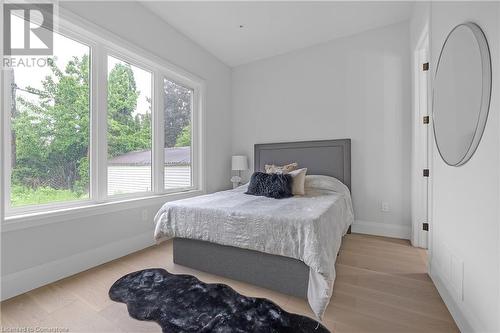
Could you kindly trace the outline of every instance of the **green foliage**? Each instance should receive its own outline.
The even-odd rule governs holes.
[[[165,134],[165,147],[173,147],[177,144],[177,139],[186,126],[190,125],[192,97],[193,93],[191,89],[189,89],[169,80],[164,80],[164,110],[165,118],[164,116]]]
[[[17,185],[13,185],[11,188],[11,196],[12,200],[11,203],[13,207],[37,204],[42,204],[56,202],[61,202],[81,199],[88,198],[88,194],[80,194],[76,192],[69,190],[65,190],[55,189],[51,187],[39,187],[35,189],[30,188]]]
[[[75,185],[73,189],[76,193],[78,193],[82,194],[88,192],[89,187],[88,186],[88,182],[90,179],[90,162],[89,158],[86,156],[82,158],[79,160],[78,173],[80,177],[75,183]]]
[[[136,88],[136,84],[133,72],[129,64],[117,63],[108,75],[108,117],[123,124],[127,124],[133,121],[132,114],[136,108],[139,92]]]
[[[136,88],[136,84],[133,72],[130,65],[118,63],[110,72],[108,80],[108,153],[109,157],[113,157],[121,155],[128,152],[146,149],[151,149],[151,110],[147,110],[146,114],[137,114],[134,118],[133,114],[137,106],[137,100],[140,93]]]
[[[13,170],[13,182],[28,187],[51,186],[58,189],[66,189],[71,190],[78,179],[88,185],[88,178],[84,180],[78,170],[82,159],[88,155],[89,139],[89,61],[88,56],[84,56],[80,59],[75,56],[66,66],[64,70],[57,68],[54,62],[50,62],[51,75],[46,77],[42,83],[43,89],[27,88],[32,94],[39,96],[37,103],[18,96],[17,101],[18,109],[12,120],[12,126],[15,136],[15,166]]]
[[[183,147],[190,146],[191,144],[191,125],[187,125],[189,126],[184,127],[181,132],[179,136],[177,138],[175,146],[178,147]]]
[[[151,113],[147,112],[146,114],[140,114],[131,120],[124,123],[108,117],[108,153],[109,157],[115,157],[129,152],[147,149],[151,149]]]

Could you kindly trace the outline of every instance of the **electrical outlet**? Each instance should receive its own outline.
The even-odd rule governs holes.
[[[390,206],[388,202],[382,202],[381,205],[381,211],[384,212],[389,212],[390,210]]]
[[[148,213],[146,209],[143,209],[142,212],[142,220],[143,222],[147,222],[148,220]]]

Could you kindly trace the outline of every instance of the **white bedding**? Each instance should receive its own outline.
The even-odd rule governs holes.
[[[275,199],[244,194],[246,185],[230,190],[167,203],[160,209],[155,218],[156,226],[154,238],[158,241],[175,237],[179,237],[207,241],[219,244],[260,251],[271,254],[286,256],[301,260],[310,268],[308,291],[308,300],[312,310],[321,319],[331,297],[335,275],[335,260],[341,244],[341,239],[353,221],[353,212],[350,194],[346,186],[334,178],[325,176],[306,176],[306,195],[283,199]]]

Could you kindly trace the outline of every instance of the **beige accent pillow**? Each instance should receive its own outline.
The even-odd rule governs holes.
[[[302,168],[290,172],[287,174],[291,175],[292,179],[292,191],[293,195],[304,195],[305,193],[305,183],[307,168]]]
[[[297,163],[290,163],[290,164],[279,166],[273,164],[271,165],[266,164],[265,167],[265,172],[269,174],[274,174],[272,173],[281,174],[286,174],[291,172],[292,171],[297,169],[298,165]]]

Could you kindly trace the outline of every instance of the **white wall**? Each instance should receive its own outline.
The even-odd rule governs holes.
[[[2,227],[1,251],[2,298],[8,297],[128,253],[145,247],[153,243],[153,226],[152,219],[162,202],[158,200],[149,200],[118,206],[115,212],[111,206],[95,214],[63,214],[55,217],[27,219],[16,226]],[[217,59],[168,25],[154,14],[137,3],[129,2],[94,2],[61,2],[60,5],[138,46],[206,80],[207,90],[205,114],[206,124],[205,130],[207,187],[209,192],[230,187],[229,175],[230,169],[229,163],[231,148],[231,115],[230,104],[231,96],[231,70]]]
[[[351,36],[283,55],[237,67],[233,71],[233,153],[244,154],[253,158],[253,145],[257,143],[344,138],[352,138],[352,190],[356,222],[354,230],[408,238],[410,227],[409,199],[410,194],[409,170],[410,166],[410,79],[409,29],[407,21]],[[387,213],[381,213],[381,201],[389,202],[391,211]]]
[[[431,255],[431,275],[452,314],[463,332],[500,332],[500,241],[499,193],[500,185],[500,140],[499,43],[499,3],[463,2],[459,3],[443,2],[431,3],[431,67],[434,72],[441,47],[448,33],[455,25],[467,21],[472,21],[480,25],[486,35],[490,46],[493,74],[492,96],[489,117],[481,143],[472,159],[461,167],[450,167],[443,162],[434,144],[431,172],[432,180]]]

